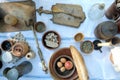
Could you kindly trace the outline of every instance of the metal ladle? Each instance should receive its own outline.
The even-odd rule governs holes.
[[[46,74],[48,71],[48,69],[45,63],[45,60],[44,60],[42,52],[39,46],[38,39],[36,33],[36,31],[34,29],[34,24],[32,20],[31,18],[29,21],[29,25],[26,26],[30,26],[33,32],[36,44],[38,50],[38,54],[40,58],[42,65],[43,72],[44,70]]]

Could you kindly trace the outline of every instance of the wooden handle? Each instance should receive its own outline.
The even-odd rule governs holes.
[[[111,44],[111,42],[108,42],[104,43],[98,43],[97,46],[110,46]]]
[[[78,74],[79,78],[79,80],[88,80],[89,78],[87,68],[86,68],[84,60],[82,56],[78,50],[73,46],[70,46],[70,50],[73,58],[73,60],[77,69]]]

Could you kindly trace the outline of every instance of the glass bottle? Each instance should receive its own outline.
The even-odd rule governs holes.
[[[105,9],[105,4],[103,3],[97,3],[93,5],[92,6],[90,9],[88,13],[88,17],[92,20],[97,20],[103,17],[104,15],[105,10],[104,7]]]

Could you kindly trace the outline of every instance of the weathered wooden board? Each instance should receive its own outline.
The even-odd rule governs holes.
[[[31,0],[32,1],[29,0],[27,1],[13,2],[0,3],[0,32],[12,32],[26,30],[30,30],[31,29],[29,25],[31,21],[32,22],[36,22],[36,12],[35,3]],[[15,25],[14,26],[6,24],[4,21],[4,20],[5,15],[9,14],[10,14],[14,16],[18,19],[18,23]]]

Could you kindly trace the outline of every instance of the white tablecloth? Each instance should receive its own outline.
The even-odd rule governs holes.
[[[84,13],[85,11],[86,17],[85,21],[81,24],[79,28],[74,28],[66,26],[62,26],[62,25],[55,24],[50,20],[52,17],[52,15],[44,14],[41,15],[41,16],[36,13],[37,15],[37,21],[41,21],[45,23],[47,27],[47,30],[45,31],[53,30],[57,31],[60,35],[62,39],[60,47],[56,49],[52,50],[46,49],[43,45],[41,40],[42,36],[45,32],[41,33],[37,33],[37,34],[39,41],[40,47],[42,51],[48,67],[50,57],[53,53],[61,48],[68,47],[71,45],[74,45],[82,54],[85,60],[85,61],[88,71],[90,79],[91,80],[107,80],[114,79],[119,80],[120,78],[120,73],[115,72],[113,68],[109,59],[109,55],[110,49],[107,47],[103,47],[102,50],[104,52],[100,53],[99,51],[95,51],[95,49],[90,55],[86,55],[80,51],[80,43],[75,42],[73,38],[76,33],[81,32],[85,35],[85,40],[90,40],[92,41],[96,39],[96,38],[94,35],[94,30],[97,25],[98,24],[104,21],[108,21],[107,20],[105,16],[102,18],[96,21],[91,21],[88,17],[88,11],[93,4],[98,3],[105,3],[105,11],[111,5],[114,0],[34,0],[36,4],[36,8],[38,8],[42,5],[45,10],[51,10],[52,5],[56,4],[57,3],[75,4],[81,5],[83,8]],[[36,55],[35,59],[29,61],[33,64],[33,70],[29,74],[25,75],[18,80],[53,80],[50,74],[45,74],[42,70],[42,69],[41,65],[40,60],[37,54],[37,50],[34,38],[32,31],[22,31],[22,33],[25,37],[27,41],[31,47],[36,53]],[[0,33],[0,42],[13,36],[19,32],[12,32],[10,33]],[[4,68],[1,69],[0,74],[0,80],[7,80],[3,75],[2,73],[3,69],[7,66],[14,66],[11,64],[4,64]],[[25,60],[24,57],[23,59],[16,63],[14,64],[16,65]],[[8,1],[13,1],[13,0],[0,0],[1,2]],[[18,1],[19,0],[15,0],[14,1]]]

